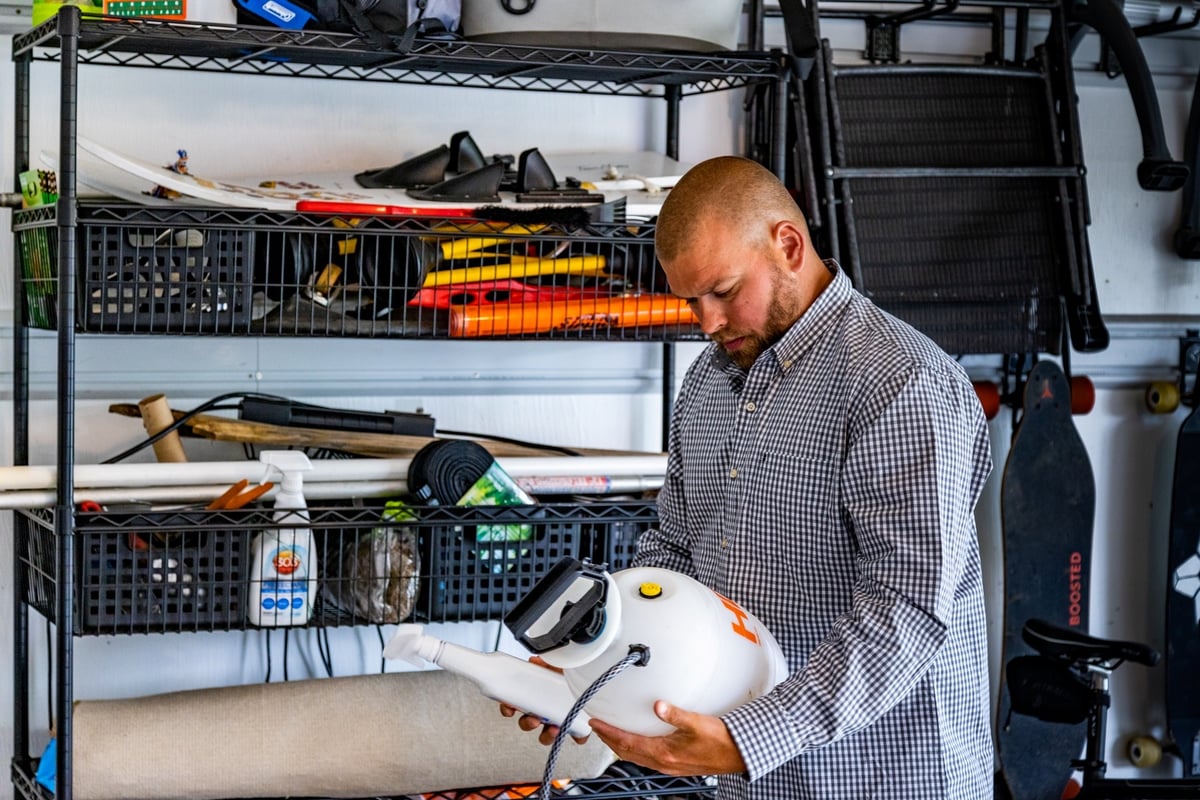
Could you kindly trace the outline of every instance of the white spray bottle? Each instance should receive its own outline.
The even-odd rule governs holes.
[[[299,451],[267,451],[260,454],[260,460],[279,471],[279,477],[272,476],[280,487],[275,499],[273,522],[296,524],[265,530],[255,536],[252,546],[250,588],[246,616],[251,624],[266,627],[302,625],[310,619],[317,592],[318,565],[303,488],[303,472],[313,469],[308,457]]]

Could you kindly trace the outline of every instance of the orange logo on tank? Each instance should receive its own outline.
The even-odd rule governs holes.
[[[732,629],[736,634],[745,638],[756,645],[760,644],[757,634],[746,626],[745,622],[748,617],[748,613],[732,601],[718,593],[715,593],[726,608],[734,614],[735,620],[731,625]]]
[[[276,553],[272,561],[274,568],[279,574],[286,575],[290,575],[300,568],[302,561],[301,557],[293,551],[288,549],[282,549]]]

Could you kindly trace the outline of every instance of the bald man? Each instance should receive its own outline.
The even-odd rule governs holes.
[[[656,249],[673,293],[686,299],[712,343],[689,368],[673,410],[667,476],[658,500],[661,523],[642,537],[635,563],[683,572],[739,603],[765,623],[785,651],[792,674],[770,693],[718,718],[657,702],[654,711],[677,730],[662,737],[641,737],[592,719],[592,730],[622,758],[671,775],[718,775],[718,797],[787,800],[991,800],[993,767],[989,712],[985,611],[973,509],[992,464],[983,410],[963,369],[925,336],[876,307],[853,288],[839,266],[816,253],[802,213],[775,175],[746,158],[720,157],[696,165],[672,189],[656,223]],[[523,717],[526,730],[539,723]]]

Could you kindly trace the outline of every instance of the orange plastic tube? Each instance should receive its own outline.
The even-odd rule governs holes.
[[[622,328],[695,323],[695,318],[684,300],[667,294],[641,294],[636,295],[581,299],[561,302],[502,303],[481,307],[466,307],[452,311],[450,318],[450,336],[464,338],[521,335],[576,329]]]

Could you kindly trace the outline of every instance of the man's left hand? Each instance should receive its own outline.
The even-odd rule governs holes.
[[[675,707],[660,699],[654,705],[655,715],[677,729],[663,736],[649,737],[628,732],[594,718],[589,723],[600,739],[622,760],[627,760],[664,774],[675,776],[696,776],[745,772],[745,763],[724,722],[718,717],[696,713]]]

